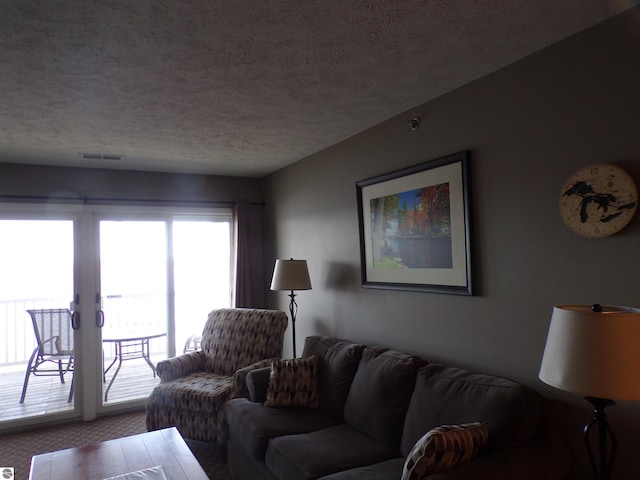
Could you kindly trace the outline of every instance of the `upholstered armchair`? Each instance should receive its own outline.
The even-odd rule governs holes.
[[[200,349],[158,362],[156,369],[161,381],[152,392],[147,402],[146,413],[146,426],[149,431],[175,426],[184,438],[226,444],[227,428],[223,406],[229,399],[248,395],[243,386],[246,375],[253,369],[270,365],[272,359],[281,357],[284,333],[288,323],[288,316],[282,311],[251,309],[220,309],[211,312],[204,327]]]

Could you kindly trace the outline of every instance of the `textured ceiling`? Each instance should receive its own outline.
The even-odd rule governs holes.
[[[487,74],[603,20],[637,3],[630,0],[357,0],[292,1],[136,0],[1,0],[0,13],[0,162],[251,176],[263,176],[332,145],[389,118]],[[81,160],[79,153],[124,154],[123,160]]]

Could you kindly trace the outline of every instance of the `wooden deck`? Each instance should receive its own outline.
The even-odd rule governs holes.
[[[65,383],[61,384],[58,377],[31,376],[24,403],[19,403],[23,385],[26,367],[0,367],[0,421],[10,420],[53,413],[68,411],[73,409],[73,403],[67,403],[71,381],[70,374],[65,375]],[[109,392],[107,405],[125,401],[147,397],[155,386],[159,383],[159,378],[153,376],[153,372],[143,359],[137,359],[124,362]],[[112,377],[115,366],[107,375],[107,383],[103,383],[103,393]],[[153,359],[154,365],[158,359]]]

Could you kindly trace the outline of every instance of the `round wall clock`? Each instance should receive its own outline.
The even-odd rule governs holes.
[[[619,231],[629,223],[636,212],[638,200],[638,190],[632,177],[624,170],[613,164],[602,163],[587,166],[579,170],[569,177],[563,186],[560,196],[560,211],[563,221],[571,230],[585,237],[597,238],[611,235]]]

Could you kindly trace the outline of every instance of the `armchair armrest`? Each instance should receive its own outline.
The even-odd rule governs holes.
[[[248,385],[247,380],[249,373],[258,370],[267,370],[267,383],[271,365],[275,358],[271,358],[269,359],[265,359],[243,368],[237,370],[233,376],[233,392],[231,398],[243,397],[244,398],[251,398],[249,385]],[[265,393],[266,391],[266,384],[265,386]]]
[[[163,360],[157,363],[156,370],[161,380],[161,383],[167,382],[199,371],[203,371],[205,366],[205,354],[201,351],[194,351],[174,357]]]

